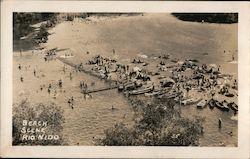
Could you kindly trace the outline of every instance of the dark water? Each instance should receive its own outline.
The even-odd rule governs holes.
[[[233,111],[231,109],[229,112],[225,112],[215,108],[212,110],[208,107],[207,107],[203,109],[198,109],[197,110],[196,105],[190,105],[186,106],[182,106],[181,110],[182,112],[182,116],[189,118],[199,117],[203,117],[206,119],[203,123],[205,133],[201,136],[200,141],[200,145],[203,146],[237,146],[238,131],[237,126],[237,122],[239,121],[231,119],[233,115]],[[219,129],[218,124],[218,119],[221,118],[222,120],[222,127],[223,128]],[[228,133],[232,131],[232,136]],[[234,117],[237,118],[237,116]]]

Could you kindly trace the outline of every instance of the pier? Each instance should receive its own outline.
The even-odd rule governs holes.
[[[105,87],[92,89],[87,90],[82,92],[82,93],[87,94],[99,92],[109,90],[118,88],[118,85],[114,85],[114,86]]]

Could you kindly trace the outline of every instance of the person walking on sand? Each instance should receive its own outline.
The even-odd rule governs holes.
[[[22,50],[20,48],[20,56],[22,56]]]
[[[72,80],[72,73],[70,71],[70,80]]]

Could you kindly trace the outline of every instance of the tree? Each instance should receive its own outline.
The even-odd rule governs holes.
[[[66,144],[64,141],[62,134],[63,126],[62,128],[63,121],[64,123],[63,110],[59,107],[57,106],[53,103],[44,104],[42,103],[34,105],[32,105],[26,100],[24,100],[19,103],[13,105],[13,128],[12,135],[13,139],[12,141],[13,145],[62,145]],[[27,132],[23,133],[24,130],[28,132],[28,129],[37,128],[41,131],[42,126],[27,126],[23,125],[24,120],[25,121],[32,121],[33,123],[38,121],[47,122],[47,125],[43,128],[45,128],[45,133],[40,133],[38,132],[34,133],[30,132],[32,133]],[[38,135],[54,135],[52,136],[58,135],[60,138],[56,140],[45,140],[45,138],[41,139],[43,140],[38,140]],[[23,140],[23,139],[24,134],[25,135],[31,136],[33,135],[37,138],[34,140]]]
[[[154,98],[151,104],[145,105],[143,101],[133,102],[136,106],[138,111],[138,107],[141,107],[141,111],[138,116],[138,120],[136,121],[134,126],[131,128],[126,127],[123,123],[117,124],[113,127],[106,130],[103,138],[96,140],[96,145],[121,146],[191,146],[198,145],[200,136],[203,132],[202,119],[197,118],[193,120],[181,117],[179,110],[175,110],[175,104],[173,100],[170,100],[165,97],[160,99]]]

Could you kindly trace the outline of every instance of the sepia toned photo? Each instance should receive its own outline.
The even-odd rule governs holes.
[[[238,13],[149,13],[145,12],[113,13],[81,12],[71,13],[43,12],[13,12],[13,72],[12,145],[27,146],[41,145],[96,146],[185,146],[218,147],[238,147]]]
[[[245,2],[204,2],[130,1],[24,1],[10,0],[1,2],[1,86],[0,157],[55,158],[229,158],[236,159],[249,158],[250,135],[249,126],[250,77],[249,56],[250,48],[249,44],[250,25],[249,4]]]

